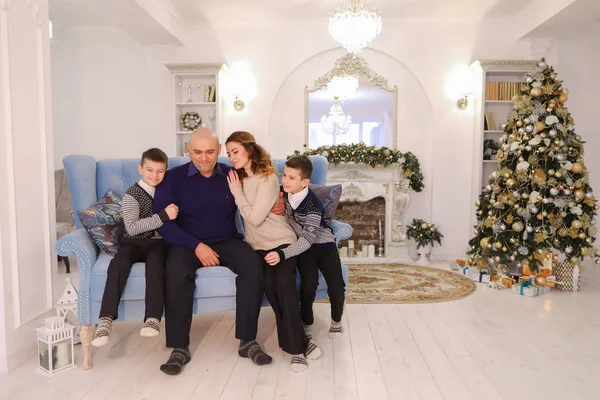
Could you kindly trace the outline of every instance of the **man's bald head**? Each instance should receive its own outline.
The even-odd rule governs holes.
[[[192,135],[192,139],[195,139],[193,138],[204,140],[211,139],[215,140],[217,145],[219,144],[219,139],[217,135],[209,128],[206,128],[202,127],[194,131]]]
[[[193,132],[190,145],[190,158],[193,163],[201,174],[208,177],[212,175],[220,153],[221,151],[221,146],[217,136],[210,128],[200,128]]]

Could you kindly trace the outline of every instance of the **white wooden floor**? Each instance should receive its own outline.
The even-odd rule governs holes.
[[[15,399],[214,399],[309,399],[428,399],[546,399],[600,399],[598,384],[600,373],[600,274],[589,268],[585,270],[584,292],[576,294],[554,292],[535,298],[520,297],[507,291],[498,292],[481,285],[473,296],[453,302],[416,305],[348,305],[344,317],[347,333],[335,342],[326,337],[330,306],[316,303],[316,340],[324,352],[322,359],[310,362],[307,372],[296,374],[289,369],[289,357],[279,350],[274,329],[274,316],[269,308],[262,308],[259,340],[274,358],[274,364],[260,368],[237,356],[238,341],[234,337],[234,312],[199,315],[195,317],[192,330],[192,360],[181,375],[174,377],[163,374],[157,367],[168,358],[169,350],[164,347],[164,334],[148,340],[139,336],[140,323],[130,322],[116,324],[111,340],[106,347],[94,350],[94,368],[86,372],[79,368],[51,378],[37,374],[35,358],[8,374],[0,376],[0,399]]]

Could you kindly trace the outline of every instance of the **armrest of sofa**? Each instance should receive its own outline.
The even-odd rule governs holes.
[[[82,326],[90,324],[90,315],[91,311],[90,302],[90,294],[91,272],[92,268],[98,257],[98,249],[85,229],[78,229],[59,239],[56,244],[57,255],[64,256],[76,255],[78,260],[78,273],[79,277],[78,300],[78,312],[79,322]]]
[[[332,220],[330,224],[336,239],[336,244],[339,244],[340,241],[350,238],[352,235],[353,230],[351,225],[336,220]]]

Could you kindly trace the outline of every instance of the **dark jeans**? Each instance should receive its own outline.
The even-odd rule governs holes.
[[[278,264],[274,266],[269,265],[264,262],[264,256],[270,251],[257,250],[264,263],[265,291],[266,296],[275,314],[277,327],[279,346],[286,352],[293,355],[304,353],[309,341],[305,334],[301,323],[298,292],[296,283],[297,275],[296,271],[297,265],[297,257],[293,257],[282,261]]]
[[[109,264],[106,283],[101,306],[100,317],[110,316],[114,319],[118,318],[118,306],[133,264],[137,262],[145,262],[145,277],[146,281],[145,298],[145,314],[144,321],[148,318],[154,318],[161,319],[164,305],[164,263],[166,247],[166,242],[162,239],[132,239],[122,238],[119,250]]]
[[[236,338],[246,341],[255,340],[264,287],[263,274],[263,263],[259,257],[249,245],[238,238],[232,238],[220,242],[208,244],[219,256],[219,264],[228,268],[237,275],[236,280]],[[196,270],[203,267],[193,251],[186,247],[173,245],[168,248],[166,260],[166,296],[165,309],[166,343],[167,347],[176,348],[185,348],[189,346],[190,340],[190,332],[193,310]]]
[[[314,320],[312,307],[315,299],[318,282],[318,270],[320,270],[327,284],[327,289],[331,307],[331,318],[336,322],[340,322],[342,317],[345,295],[344,291],[345,287],[345,283],[343,279],[341,263],[337,249],[317,250],[311,248],[299,256],[299,263],[298,267],[301,278],[301,287],[300,291],[301,303],[301,312],[302,320],[305,324],[312,325]]]

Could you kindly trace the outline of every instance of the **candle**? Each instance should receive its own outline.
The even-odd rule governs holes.
[[[348,255],[348,248],[344,246],[340,250],[340,257],[347,257]]]
[[[363,257],[362,251],[357,251],[356,253],[356,257],[361,258]]]
[[[381,221],[381,220],[378,221],[379,227],[379,237],[381,240],[382,236]]]
[[[354,240],[348,240],[348,248],[350,249],[354,249]]]
[[[368,246],[368,257],[371,258],[375,257],[375,245],[372,244]]]
[[[361,250],[363,258],[364,257],[366,257],[368,253],[368,245],[364,244],[363,243]]]

